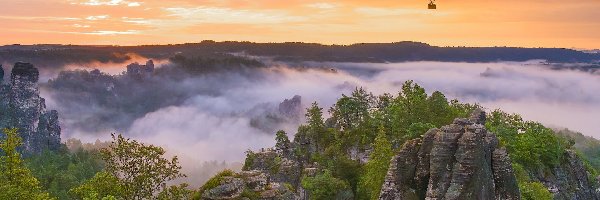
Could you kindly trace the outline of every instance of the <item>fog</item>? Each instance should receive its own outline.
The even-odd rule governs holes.
[[[111,132],[117,132],[141,141],[165,147],[170,155],[179,155],[186,173],[195,179],[189,181],[198,185],[218,168],[240,166],[226,163],[243,162],[245,150],[271,147],[274,143],[274,132],[279,129],[285,130],[292,136],[297,126],[304,119],[296,120],[290,119],[277,111],[277,106],[285,99],[290,99],[295,95],[302,96],[302,109],[316,100],[326,110],[343,94],[348,94],[356,87],[363,87],[375,94],[389,93],[396,94],[405,80],[413,80],[431,93],[437,90],[443,92],[450,99],[455,98],[465,102],[478,103],[490,110],[499,108],[505,111],[519,113],[527,120],[539,121],[547,125],[568,128],[599,138],[600,127],[596,124],[600,118],[600,76],[585,72],[568,70],[554,70],[535,61],[523,63],[460,63],[418,62],[377,64],[371,63],[332,63],[312,62],[290,63],[266,61],[267,67],[230,71],[217,72],[196,76],[186,76],[173,78],[169,76],[148,77],[141,84],[129,82],[121,88],[130,92],[125,95],[118,93],[107,93],[106,95],[120,94],[119,98],[111,98],[109,103],[101,103],[84,98],[70,98],[75,94],[50,87],[44,87],[43,93],[49,108],[60,110],[63,129],[63,139],[76,138],[90,142],[109,139]],[[93,123],[108,117],[119,122]],[[140,105],[129,113],[113,107],[127,108]],[[112,66],[111,75],[119,68]],[[163,67],[170,67],[169,63],[163,61]],[[210,166],[205,162],[214,162]]]

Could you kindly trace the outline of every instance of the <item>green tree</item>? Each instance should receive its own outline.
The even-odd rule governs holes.
[[[71,192],[79,197],[89,197],[97,194],[97,197],[104,197],[108,195],[119,198],[130,199],[157,199],[159,194],[167,195],[174,192],[180,193],[178,190],[185,188],[171,188],[167,187],[167,182],[184,176],[186,175],[180,173],[181,168],[178,164],[178,158],[174,157],[170,159],[163,158],[165,152],[163,148],[151,145],[146,145],[133,140],[124,138],[122,135],[117,135],[112,134],[113,140],[109,147],[101,150],[101,157],[105,164],[105,170],[99,173],[91,180],[85,183],[77,189]],[[101,184],[111,184],[100,191],[96,188]],[[172,192],[164,191],[171,189]]]
[[[123,186],[119,179],[112,174],[105,171],[99,172],[93,177],[77,187],[73,188],[68,193],[73,197],[77,199],[85,199],[94,200],[112,197],[115,198],[121,199],[126,197]]]
[[[315,152],[322,152],[327,145],[333,140],[333,136],[328,130],[325,125],[322,114],[322,109],[318,106],[317,102],[313,102],[311,106],[307,110],[306,116],[307,120],[306,131],[306,137],[308,137],[310,143],[313,147]]]
[[[455,116],[453,114],[447,99],[444,94],[438,91],[434,91],[432,95],[427,98],[427,100],[429,115],[432,118],[428,121],[435,126],[438,127],[448,124],[452,122]]]
[[[373,151],[370,155],[370,159],[365,166],[365,172],[362,176],[359,185],[360,185],[358,194],[366,199],[378,199],[380,191],[382,186],[388,169],[390,164],[390,159],[392,158],[393,154],[391,143],[388,140],[385,132],[382,127],[381,127],[379,132],[373,144]]]
[[[396,138],[403,138],[407,133],[410,125],[418,122],[427,123],[431,121],[429,118],[430,114],[428,108],[427,95],[424,89],[412,81],[406,81],[402,86],[402,91],[393,101],[391,106],[389,107],[391,115],[392,126],[391,127],[391,131]]]
[[[81,149],[71,152],[64,146],[57,151],[45,151],[38,155],[33,155],[25,160],[26,165],[31,171],[34,176],[39,180],[43,190],[48,191],[50,195],[59,199],[69,199],[68,191],[73,188],[81,184],[92,177],[98,172],[103,169],[101,162],[96,154]]]
[[[329,111],[330,112],[335,123],[336,128],[346,131],[356,129],[360,126],[367,122],[370,117],[369,109],[371,108],[374,101],[373,95],[367,92],[362,88],[356,88],[353,92],[351,96],[343,95]]]
[[[435,125],[428,123],[417,122],[410,125],[407,130],[407,134],[402,138],[404,140],[402,141],[418,138],[432,128],[435,128]]]
[[[288,137],[286,132],[282,130],[279,130],[276,134],[276,139],[275,137],[276,142],[275,149],[277,151],[285,157],[287,157],[291,155],[291,142]]]
[[[519,163],[529,170],[535,170],[546,167],[549,168],[559,164],[565,152],[571,145],[567,140],[558,136],[550,129],[537,122],[525,121],[517,114],[508,114],[497,109],[489,115],[486,126],[489,130],[496,133],[502,145],[506,146],[514,163]]]
[[[302,187],[309,193],[311,200],[318,200],[335,199],[337,195],[341,195],[344,190],[348,189],[347,183],[333,176],[330,171],[326,170],[324,172],[317,175],[313,177],[304,177],[301,182]]]
[[[31,199],[35,200],[42,199],[51,199],[48,193],[43,192],[38,181],[25,166],[21,157],[16,148],[23,144],[22,139],[18,136],[17,129],[3,129],[4,135],[3,139],[0,143],[0,148],[4,154],[0,156],[0,199]]]

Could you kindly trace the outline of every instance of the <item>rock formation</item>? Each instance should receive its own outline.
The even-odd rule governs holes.
[[[137,77],[143,76],[145,74],[152,74],[154,71],[154,64],[152,60],[148,60],[145,65],[142,65],[136,62],[127,65],[127,75]]]
[[[251,120],[250,125],[261,130],[265,132],[272,133],[285,128],[290,125],[299,125],[303,119],[303,114],[304,110],[302,106],[302,97],[296,94],[293,98],[284,100],[278,104],[274,103],[265,103],[257,105],[249,110],[243,114]]]
[[[304,111],[302,108],[302,100],[301,96],[297,95],[296,95],[291,99],[286,99],[282,102],[279,104],[278,108],[279,114],[289,119],[298,121]]]
[[[295,200],[295,194],[290,186],[288,186],[284,183],[272,182],[269,174],[256,170],[251,171],[243,171],[235,175],[222,177],[220,184],[203,192],[202,198],[208,200],[242,199],[251,199],[247,196],[252,196],[252,199],[265,200]]]
[[[40,152],[45,149],[58,149],[60,145],[60,134],[61,130],[58,121],[58,111],[47,111],[45,105],[45,99],[40,97],[37,82],[39,78],[39,72],[32,64],[17,62],[12,69],[10,77],[10,83],[1,85],[0,92],[0,110],[2,114],[0,117],[0,128],[17,128],[20,135],[23,139],[24,144],[20,150],[26,155]]]
[[[547,187],[554,196],[554,199],[585,200],[596,200],[600,199],[598,183],[594,178],[588,178],[590,173],[587,171],[582,161],[573,150],[567,150],[560,165],[556,166],[550,170],[550,173],[541,171],[534,176]]]
[[[441,199],[449,200],[472,199],[521,199],[516,179],[513,173],[511,162],[505,149],[498,147],[498,140],[494,134],[487,131],[483,125],[485,121],[485,113],[478,109],[470,119],[455,119],[453,123],[438,129],[431,129],[421,138],[406,142],[398,153],[393,158],[380,194],[380,200]]]

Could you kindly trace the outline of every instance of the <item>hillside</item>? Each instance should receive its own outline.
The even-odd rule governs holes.
[[[59,67],[69,63],[87,63],[92,61],[122,63],[132,57],[131,53],[154,59],[165,59],[178,55],[190,56],[205,55],[218,56],[229,53],[244,53],[250,55],[271,57],[276,60],[287,61],[321,61],[344,62],[399,62],[422,61],[461,62],[487,62],[512,61],[545,60],[551,63],[588,63],[597,68],[600,54],[596,54],[561,48],[528,48],[506,47],[439,47],[417,42],[377,43],[365,43],[349,45],[325,45],[310,43],[262,43],[240,42],[224,42],[205,41],[198,43],[166,45],[126,46],[87,46],[65,45],[10,45],[0,47],[0,63],[11,63],[23,60],[27,60],[37,66]]]

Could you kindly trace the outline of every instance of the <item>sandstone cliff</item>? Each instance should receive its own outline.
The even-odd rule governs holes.
[[[473,114],[472,119],[455,119],[454,123],[438,129],[431,129],[421,138],[409,141],[404,144],[400,151],[392,160],[379,199],[386,200],[417,199],[521,199],[516,179],[513,173],[510,159],[505,149],[498,147],[498,140],[493,133],[488,132],[484,126],[486,114],[479,110]]]
[[[40,97],[38,86],[39,72],[32,64],[17,62],[12,69],[9,83],[1,82],[0,91],[0,128],[17,128],[20,135],[23,139],[24,144],[20,149],[25,155],[29,154],[38,153],[46,149],[54,150],[60,148],[60,135],[61,129],[58,122],[58,112],[54,110],[47,111],[44,98]]]

